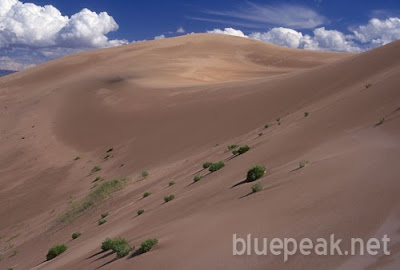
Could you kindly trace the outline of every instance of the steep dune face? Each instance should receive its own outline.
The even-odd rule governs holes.
[[[5,251],[6,260],[0,261],[0,267],[16,266],[20,269],[94,269],[101,266],[105,269],[217,269],[354,269],[358,267],[376,269],[392,269],[398,265],[397,250],[388,262],[387,258],[295,256],[283,264],[281,256],[232,257],[232,234],[272,237],[316,238],[334,233],[343,238],[381,236],[382,229],[393,238],[393,246],[397,246],[399,204],[398,161],[400,154],[399,135],[400,96],[397,86],[400,82],[400,42],[358,55],[292,50],[245,39],[219,35],[192,35],[182,37],[78,54],[61,59],[0,79],[1,120],[0,193],[0,221],[0,248],[11,242],[16,246]],[[90,192],[96,175],[108,179],[127,176],[133,179],[132,183],[70,224],[55,224],[54,220],[70,207],[71,201],[77,201]],[[98,254],[101,241],[111,236],[123,236],[137,245],[146,238],[157,237],[161,243],[151,253],[112,261],[114,256]],[[255,164],[266,165],[268,174],[261,180],[265,188],[262,192],[249,196],[250,184],[233,186],[244,179],[247,169]],[[68,243],[69,251],[53,261],[42,263],[48,248],[55,243],[68,241],[72,232],[83,231],[83,237]],[[191,184],[194,175],[200,171],[202,162],[225,160],[226,166],[218,172],[207,175],[198,183]],[[248,153],[232,159],[226,148],[229,143],[248,144],[252,148]],[[98,216],[105,211],[111,212],[106,225],[97,226]],[[150,176],[146,180],[136,181],[141,170],[149,170]],[[162,205],[164,195],[175,194],[176,200]],[[300,160],[309,160],[309,166],[296,171]],[[138,208],[147,210],[143,216],[133,218]],[[96,164],[103,169],[94,175],[89,172]],[[104,160],[106,149],[114,147],[111,157]],[[144,191],[153,192],[149,198],[141,199]],[[175,179],[176,185],[168,187],[169,179]],[[15,248],[18,254],[9,258]],[[384,117],[384,124],[376,125]]]

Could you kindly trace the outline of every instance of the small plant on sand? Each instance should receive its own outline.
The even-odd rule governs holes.
[[[258,166],[256,166],[252,167],[247,173],[247,177],[246,180],[248,182],[252,182],[259,179],[263,176],[264,176],[265,172],[265,167],[256,165]]]
[[[104,160],[108,160],[111,156],[112,155],[108,154],[104,157]]]
[[[305,160],[304,160],[300,162],[299,163],[299,167],[300,169],[303,168],[309,164],[309,161]]]
[[[137,211],[137,215],[139,216],[143,214],[145,211],[142,209],[141,209]]]
[[[145,198],[151,195],[151,192],[144,192],[143,197],[144,198]]]
[[[196,182],[200,181],[202,177],[199,175],[195,175],[193,181]]]
[[[76,156],[74,159],[74,161],[80,160],[81,158],[81,156]]]
[[[109,214],[108,212],[104,212],[106,213],[102,213],[101,216],[102,219],[106,218]]]
[[[115,148],[110,148],[105,152],[108,153],[109,153],[113,151],[114,149]]]
[[[97,176],[93,181],[94,182],[100,181],[102,178],[101,176]]]
[[[149,175],[150,174],[146,171],[142,171],[141,175],[143,179],[144,178],[147,178]]]
[[[251,187],[252,193],[255,193],[260,191],[264,188],[263,187],[261,182],[259,182],[255,184]]]
[[[371,85],[373,84],[369,83],[365,85],[366,90],[367,89],[373,86]]]
[[[58,256],[67,250],[67,246],[64,244],[59,244],[50,248],[46,256],[47,261],[51,260]]]
[[[105,219],[101,219],[98,221],[98,225],[100,226],[107,222],[107,220]]]
[[[264,129],[267,129],[271,126],[268,124],[269,123],[265,124]]]
[[[385,122],[385,118],[381,118],[377,124],[376,125],[376,126],[380,126],[381,125]]]
[[[206,162],[204,163],[203,164],[203,169],[205,169],[209,168],[212,164],[211,162]]]
[[[175,186],[175,181],[173,180],[171,180],[168,184],[169,187],[173,186],[174,184]]]
[[[231,151],[237,148],[239,146],[235,144],[231,144],[229,145],[228,146],[228,150]]]
[[[111,250],[116,253],[118,258],[120,258],[124,257],[129,254],[129,252],[133,250],[136,247],[131,247],[128,245],[128,241],[124,238],[118,237],[120,238],[108,238],[102,242],[101,248],[103,251],[107,251]]]
[[[164,198],[165,203],[172,201],[175,197],[176,196],[172,194],[170,195],[169,195],[165,197]]]
[[[263,132],[260,132],[258,135],[259,137],[263,136]]]
[[[99,166],[94,166],[92,170],[90,171],[93,173],[97,172],[101,170],[101,167]]]
[[[250,150],[250,147],[248,145],[245,145],[241,146],[238,150],[234,150],[232,153],[235,155],[241,155],[245,153]]]
[[[304,112],[304,117],[308,117],[309,116],[309,112]]]
[[[80,237],[82,234],[81,232],[74,232],[72,235],[72,239],[74,239],[74,240]]]
[[[148,239],[143,242],[142,243],[140,249],[141,252],[144,253],[148,252],[149,251],[158,243],[158,239],[154,239],[156,238],[152,239]]]
[[[210,173],[211,172],[215,172],[221,169],[225,166],[224,162],[220,161],[219,162],[213,163],[212,164],[209,168]]]

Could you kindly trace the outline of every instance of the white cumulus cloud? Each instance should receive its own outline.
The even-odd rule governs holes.
[[[162,35],[155,36],[154,39],[155,40],[159,40],[167,38],[166,37],[166,36],[162,34]]]
[[[184,28],[181,26],[179,27],[178,28],[176,32],[177,33],[182,34],[186,32]]]
[[[242,37],[247,37],[241,30],[237,30],[232,28],[225,28],[224,30],[218,29],[216,29],[209,31],[206,32],[210,33],[222,34],[235,36]]]
[[[360,42],[365,43],[370,43],[374,46],[384,45],[393,41],[400,39],[400,18],[393,17],[383,20],[374,18],[369,21],[367,25],[362,25],[354,29],[353,30],[355,36]]]

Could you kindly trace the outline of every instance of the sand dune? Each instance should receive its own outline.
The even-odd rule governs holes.
[[[396,42],[360,55],[287,49],[248,39],[220,35],[198,34],[76,54],[0,78],[0,176],[0,255],[0,268],[29,269],[184,269],[397,269],[399,265],[399,169],[397,165],[400,155],[399,135],[400,97],[400,43]],[[382,231],[392,237],[392,254],[390,258],[337,256],[326,257],[297,255],[284,264],[281,256],[232,257],[232,234],[251,234],[262,237],[323,237],[333,233],[343,238],[381,236]],[[131,179],[130,184],[70,223],[60,223],[55,220],[92,190],[96,175],[108,179],[127,177]],[[150,253],[114,260],[114,255],[99,254],[101,243],[105,237],[124,236],[137,246],[146,238],[157,237],[160,243]],[[248,168],[257,164],[267,166],[267,174],[261,180],[265,190],[249,196],[251,184],[234,185],[244,180]],[[220,171],[207,175],[199,182],[192,184],[194,175],[201,172],[203,162],[225,160],[226,166]],[[57,243],[68,243],[69,249],[54,261],[44,262],[48,248]],[[226,146],[231,143],[251,145],[251,151],[233,159]],[[98,226],[97,222],[102,212],[109,212],[106,225]],[[163,197],[174,193],[177,199],[163,205]],[[70,242],[71,233],[81,231],[84,235]],[[296,170],[301,160],[311,162],[304,169]],[[151,174],[143,181],[139,175],[145,169]],[[89,173],[94,166],[101,166],[101,172]],[[145,215],[135,217],[138,209],[145,209]],[[110,146],[114,148],[109,158],[104,159]],[[142,200],[145,190],[153,194]],[[171,178],[177,183],[168,188]],[[384,123],[377,125],[383,117]]]

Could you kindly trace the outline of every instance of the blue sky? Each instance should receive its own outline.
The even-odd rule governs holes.
[[[0,0],[0,69],[22,69],[52,59],[78,51],[120,45],[132,42],[175,36],[194,32],[198,33],[211,32],[241,36],[288,47],[305,49],[361,52],[387,43],[400,38],[400,4],[398,0],[365,1],[319,0],[299,1],[237,0],[223,1],[199,0],[173,1],[149,0],[145,1],[95,0],[34,0],[29,2],[14,0]]]

